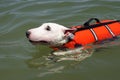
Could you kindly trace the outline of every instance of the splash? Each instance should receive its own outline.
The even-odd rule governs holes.
[[[65,60],[74,60],[74,61],[81,61],[84,60],[85,58],[90,57],[94,51],[94,48],[86,48],[86,46],[84,48],[86,48],[86,49],[83,49],[83,47],[82,48],[78,48],[74,50],[68,50],[68,51],[58,51],[58,52],[56,52],[54,54],[56,54],[56,55],[51,54],[46,58],[47,60],[52,60],[56,62],[59,62],[59,61],[65,61]],[[88,46],[87,46],[88,47]]]

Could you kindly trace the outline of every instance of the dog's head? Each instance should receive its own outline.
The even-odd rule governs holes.
[[[26,32],[26,35],[30,42],[35,44],[44,43],[51,45],[53,45],[65,43],[64,36],[65,38],[65,32],[68,31],[72,31],[72,29],[70,29],[61,25],[54,23],[45,23],[40,26],[41,27],[31,29]]]

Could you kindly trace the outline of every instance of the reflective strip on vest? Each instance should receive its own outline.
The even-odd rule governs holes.
[[[106,25],[105,26],[112,36],[115,37],[115,35],[109,27],[110,26]]]
[[[94,30],[92,29],[93,28],[89,29],[92,33],[95,39],[95,41],[98,41],[98,38]]]

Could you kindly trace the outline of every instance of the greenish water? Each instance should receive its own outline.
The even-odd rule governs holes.
[[[0,80],[57,80],[110,80],[120,80],[120,50],[120,46],[116,46],[110,47],[106,49],[102,49],[97,51],[90,57],[80,62],[72,61],[64,61],[56,63],[51,61],[47,61],[44,56],[47,56],[52,51],[48,47],[44,46],[35,47],[29,43],[25,36],[25,32],[30,28],[38,27],[40,25],[45,22],[55,22],[64,25],[68,27],[75,25],[82,24],[87,20],[90,18],[95,17],[102,19],[120,19],[120,0],[60,0],[62,1],[56,0],[4,0],[0,0]]]

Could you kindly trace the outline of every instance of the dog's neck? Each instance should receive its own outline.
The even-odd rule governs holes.
[[[74,39],[74,34],[73,34],[69,32],[67,32],[63,38],[62,40],[58,41],[57,40],[54,44],[53,42],[52,45],[50,47],[54,49],[57,47],[57,48],[60,47],[61,47],[66,44],[70,41]]]

